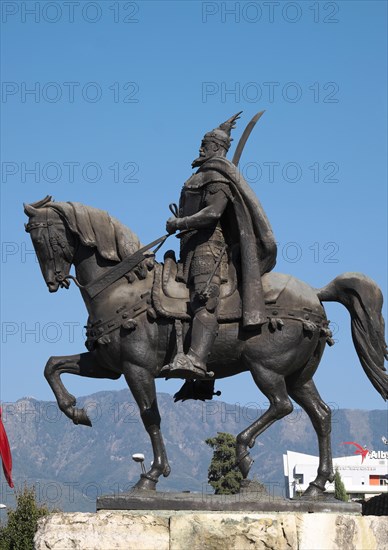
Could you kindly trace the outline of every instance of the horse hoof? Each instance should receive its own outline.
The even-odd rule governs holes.
[[[144,474],[142,474],[140,480],[135,484],[134,489],[137,490],[156,490],[156,483],[158,482],[148,477]]]
[[[75,408],[73,412],[73,423],[77,425],[79,424],[87,426],[92,427],[92,424],[89,418],[84,409],[81,409]]]
[[[315,485],[314,485],[310,483],[309,487],[306,490],[302,495],[302,498],[315,498],[317,499],[323,496],[324,491],[323,491]]]
[[[239,460],[237,464],[240,471],[243,476],[244,480],[248,476],[249,472],[254,461],[250,456],[250,455],[247,451],[246,454]]]

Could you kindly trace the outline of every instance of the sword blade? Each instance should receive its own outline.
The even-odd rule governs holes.
[[[242,152],[249,137],[254,127],[265,111],[261,111],[256,114],[251,120],[246,127],[239,141],[237,146],[233,157],[232,162],[236,167],[240,160]]]
[[[144,254],[146,251],[160,243],[165,241],[170,235],[166,234],[138,250],[133,254],[124,258],[121,262],[110,268],[107,272],[84,287],[90,297],[93,298],[112,284],[118,280],[135,267],[145,259]]]

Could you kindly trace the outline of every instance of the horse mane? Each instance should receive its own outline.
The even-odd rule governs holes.
[[[35,209],[50,208],[59,214],[67,223],[71,231],[77,235],[85,246],[91,247],[95,247],[103,258],[114,261],[120,261],[125,257],[137,251],[140,247],[140,242],[137,235],[115,218],[110,216],[108,212],[76,202],[54,202],[50,196],[30,205]]]

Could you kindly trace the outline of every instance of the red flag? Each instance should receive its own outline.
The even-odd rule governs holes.
[[[14,485],[12,479],[12,458],[9,444],[6,432],[1,418],[2,411],[0,406],[0,453],[4,474],[9,486],[13,489]]]

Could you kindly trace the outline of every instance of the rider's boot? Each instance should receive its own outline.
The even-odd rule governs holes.
[[[191,341],[191,345],[187,357],[194,366],[202,371],[206,376],[207,370],[206,363],[218,332],[218,323],[216,315],[203,308],[197,312],[193,320]]]
[[[196,312],[192,324],[191,345],[187,355],[177,354],[166,375],[168,377],[178,377],[198,379],[205,379],[214,377],[213,372],[207,372],[206,362],[218,332],[218,323],[216,314],[203,308]]]

